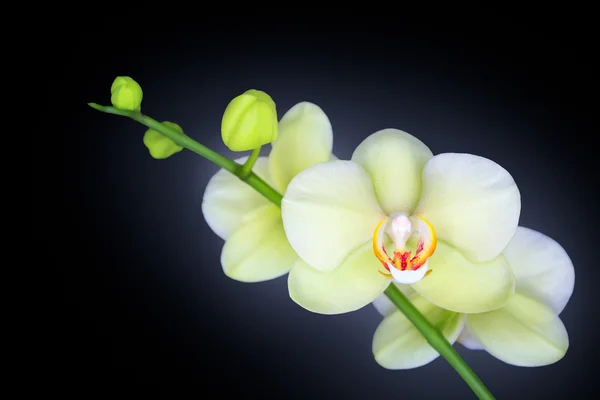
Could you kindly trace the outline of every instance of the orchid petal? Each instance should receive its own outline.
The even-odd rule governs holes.
[[[221,264],[226,275],[235,280],[245,282],[258,282],[273,279],[281,276],[288,272],[298,257],[289,244],[284,232],[279,208],[274,205],[265,208],[253,219],[244,223],[228,238],[223,248],[221,256]]]
[[[298,174],[290,183],[282,201],[282,213],[285,231],[291,245],[301,258],[312,267],[325,272],[334,270],[348,255],[353,249],[370,240],[375,228],[380,220],[385,217],[377,203],[370,178],[361,166],[350,161],[341,161],[337,160],[318,164]]]
[[[427,341],[423,335],[418,331],[414,324],[409,321],[403,313],[397,310],[385,318],[378,327],[373,337],[373,351],[376,361],[383,367],[389,369],[405,369],[416,368],[427,364],[437,358],[439,354]],[[438,307],[418,295],[411,300],[413,304],[429,322],[435,326],[452,345],[456,341],[464,326],[464,319],[461,314],[451,312]]]
[[[470,260],[480,262],[491,260],[500,254],[515,233],[520,215],[520,196],[519,191],[511,175],[503,168],[489,159],[468,154],[449,153],[437,155],[427,162],[423,171],[423,186],[422,195],[415,214],[424,216],[435,228],[438,237],[463,251]]]
[[[226,239],[245,222],[254,218],[258,209],[271,204],[265,197],[227,170],[220,169],[209,181],[204,193],[202,205],[202,213],[209,227],[222,239]],[[253,170],[257,175],[268,182],[270,181],[267,168],[268,162],[267,157],[259,157],[254,165]],[[245,163],[247,156],[234,161],[240,164]]]
[[[476,313],[490,311],[502,307],[514,293],[514,277],[508,263],[503,256],[499,255],[494,259],[484,263],[474,263],[465,258],[463,254],[455,248],[439,240],[436,250],[428,260],[428,267],[433,271],[422,280],[412,285],[413,289],[430,301],[440,307],[457,312],[468,313]]]
[[[503,252],[514,273],[516,282],[516,291],[538,300],[551,307],[557,314],[561,313],[572,295],[574,288],[575,274],[573,265],[566,251],[555,241],[542,233],[523,227],[518,227],[516,234]]]
[[[333,143],[333,135],[331,123],[321,108],[314,104],[307,102],[300,102],[287,111],[281,119],[278,127],[279,131],[277,140],[272,143],[272,148],[269,158],[269,169],[275,183],[276,188],[282,193],[284,193],[291,179],[301,171],[313,165],[330,160]]]
[[[531,367],[550,365],[563,358],[569,346],[569,340],[567,331],[561,320],[551,308],[538,301],[518,293],[501,309],[486,313],[467,315],[467,322],[470,330],[486,351],[502,361],[516,366]]]
[[[484,348],[475,337],[470,330],[466,323],[457,341],[461,344],[468,349],[473,350],[483,350]]]
[[[330,272],[324,272],[314,269],[301,259],[292,267],[288,279],[289,296],[298,304],[309,311],[322,314],[339,314],[354,311],[363,307],[370,303],[386,289],[390,281],[377,271],[382,267],[378,260],[373,256],[370,244],[365,244],[356,249],[343,261],[339,267]]]
[[[352,156],[352,160],[362,165],[372,178],[375,192],[382,209],[389,215],[394,212],[403,212],[412,213],[417,205],[421,193],[423,168],[427,161],[434,156],[427,146],[414,136],[397,129],[384,129],[369,136],[357,147]]]

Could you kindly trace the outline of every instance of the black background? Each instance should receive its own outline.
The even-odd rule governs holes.
[[[197,22],[206,29],[160,33],[155,27],[124,33],[110,26],[124,21],[108,20],[103,31],[47,35],[44,42],[54,55],[46,59],[49,105],[44,113],[47,122],[35,147],[33,191],[45,195],[32,212],[44,264],[60,282],[41,306],[53,316],[38,332],[50,355],[44,358],[42,374],[52,377],[52,390],[85,398],[97,393],[200,397],[215,389],[218,399],[232,394],[245,398],[346,398],[369,399],[408,398],[474,398],[469,389],[442,358],[414,371],[386,371],[374,362],[371,351],[372,334],[381,319],[371,305],[354,313],[327,317],[307,312],[288,299],[285,278],[257,284],[243,284],[224,277],[218,260],[223,242],[205,225],[200,208],[204,187],[218,167],[186,150],[167,160],[152,160],[142,142],[144,127],[121,117],[102,114],[86,106],[87,101],[110,104],[110,84],[117,75],[133,76],[144,88],[143,112],[157,119],[178,122],[193,139],[234,158],[220,141],[220,117],[229,100],[251,87],[268,92],[277,102],[279,117],[298,101],[313,101],[326,111],[334,128],[334,154],[345,159],[368,134],[389,127],[405,130],[423,140],[433,152],[466,152],[488,157],[510,170],[522,193],[521,225],[541,231],[564,245],[576,267],[575,293],[561,316],[570,334],[570,348],[563,361],[543,368],[520,368],[506,365],[485,353],[457,349],[499,399],[567,397],[593,398],[598,393],[596,379],[598,279],[596,224],[598,214],[596,146],[597,81],[591,59],[595,49],[590,30],[580,23],[575,29],[557,25],[518,27],[511,25],[456,31],[404,26],[391,20],[308,22],[301,25],[208,17]],[[221,31],[209,30],[211,26],[229,27]]]

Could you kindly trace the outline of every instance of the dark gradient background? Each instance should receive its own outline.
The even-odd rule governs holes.
[[[374,21],[349,23],[363,31],[349,32],[332,24],[276,25],[271,32],[256,33],[255,25],[233,24],[229,31],[159,32],[147,28],[112,47],[109,31],[48,37],[55,54],[48,91],[53,103],[71,108],[73,113],[53,116],[63,124],[50,139],[63,148],[51,155],[42,148],[34,166],[43,193],[51,193],[64,178],[64,193],[51,196],[33,213],[49,255],[45,264],[61,282],[54,293],[60,302],[45,301],[54,318],[44,329],[52,353],[50,371],[57,392],[87,398],[96,393],[143,396],[161,394],[163,398],[199,398],[216,389],[217,397],[315,399],[474,398],[468,387],[442,358],[417,370],[389,371],[377,366],[371,352],[372,336],[381,318],[372,306],[346,315],[324,316],[307,312],[288,299],[285,277],[255,285],[232,281],[222,273],[219,258],[223,242],[206,226],[200,207],[205,186],[218,167],[186,150],[167,160],[152,160],[142,142],[144,127],[124,118],[102,114],[85,106],[90,101],[109,105],[111,81],[118,75],[132,75],[144,88],[143,111],[154,118],[179,123],[192,138],[233,158],[220,140],[220,119],[229,100],[251,87],[268,92],[277,102],[279,117],[298,101],[311,101],[322,107],[334,125],[334,154],[345,159],[367,135],[383,128],[398,128],[417,136],[435,152],[467,152],[487,157],[501,164],[514,176],[522,195],[521,224],[555,238],[569,252],[576,269],[575,293],[561,316],[570,334],[570,348],[565,358],[555,365],[534,369],[508,366],[484,352],[468,351],[458,344],[457,349],[499,399],[569,397],[592,398],[599,393],[596,379],[598,279],[596,124],[592,120],[598,106],[591,31],[547,27],[474,30],[461,33],[408,28],[391,30],[391,22]],[[213,17],[197,22],[207,27]]]

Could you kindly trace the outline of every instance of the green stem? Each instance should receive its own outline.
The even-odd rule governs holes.
[[[261,149],[262,146],[257,147],[259,148],[254,149],[248,159],[238,171],[237,176],[241,179],[243,180],[251,172],[254,165],[259,156]]]
[[[95,103],[88,103],[89,106],[95,109],[106,113],[128,117],[160,133],[169,138],[179,145],[203,157],[235,175],[255,189],[266,198],[277,206],[281,205],[282,196],[273,188],[253,172],[249,171],[242,175],[239,171],[243,171],[244,166],[237,163],[208,148],[189,137],[180,133],[173,129],[139,112],[135,111],[122,110],[114,107],[106,106],[102,106]],[[251,159],[254,155],[254,151],[250,157]]]
[[[235,175],[280,208],[281,206],[282,195],[251,171],[260,151],[260,148],[254,150],[245,164],[241,165],[215,152],[192,139],[161,123],[136,111],[121,110],[113,107],[103,106],[93,103],[88,103],[92,108],[107,113],[128,117],[160,133],[169,138],[179,145],[205,158]],[[431,346],[452,366],[480,399],[493,400],[493,396],[477,376],[440,332],[432,325],[426,319],[402,293],[395,285],[390,284],[384,293],[400,311],[410,320],[426,339]]]
[[[394,305],[403,312],[406,317],[410,320],[426,339],[431,346],[450,364],[469,386],[479,399],[494,400],[493,396],[474,372],[439,331],[428,321],[394,284],[390,284],[384,292]]]

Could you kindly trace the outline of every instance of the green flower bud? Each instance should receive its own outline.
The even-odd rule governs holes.
[[[119,76],[114,81],[111,87],[111,101],[114,107],[124,110],[137,111],[141,109],[141,104],[143,96],[143,91],[139,84],[131,78],[126,76]]]
[[[261,91],[251,89],[233,99],[228,105],[223,115],[221,129],[222,137],[223,141],[228,148],[233,151],[242,151],[253,150],[261,146],[272,142],[277,139],[278,131],[278,125],[276,107],[275,103],[269,95]]]
[[[154,130],[150,129],[145,132],[143,139],[144,144],[148,149],[152,157],[156,159],[165,159],[184,149],[169,138]],[[185,135],[182,129],[179,125],[168,121],[163,121],[162,124],[176,130],[182,134]]]

